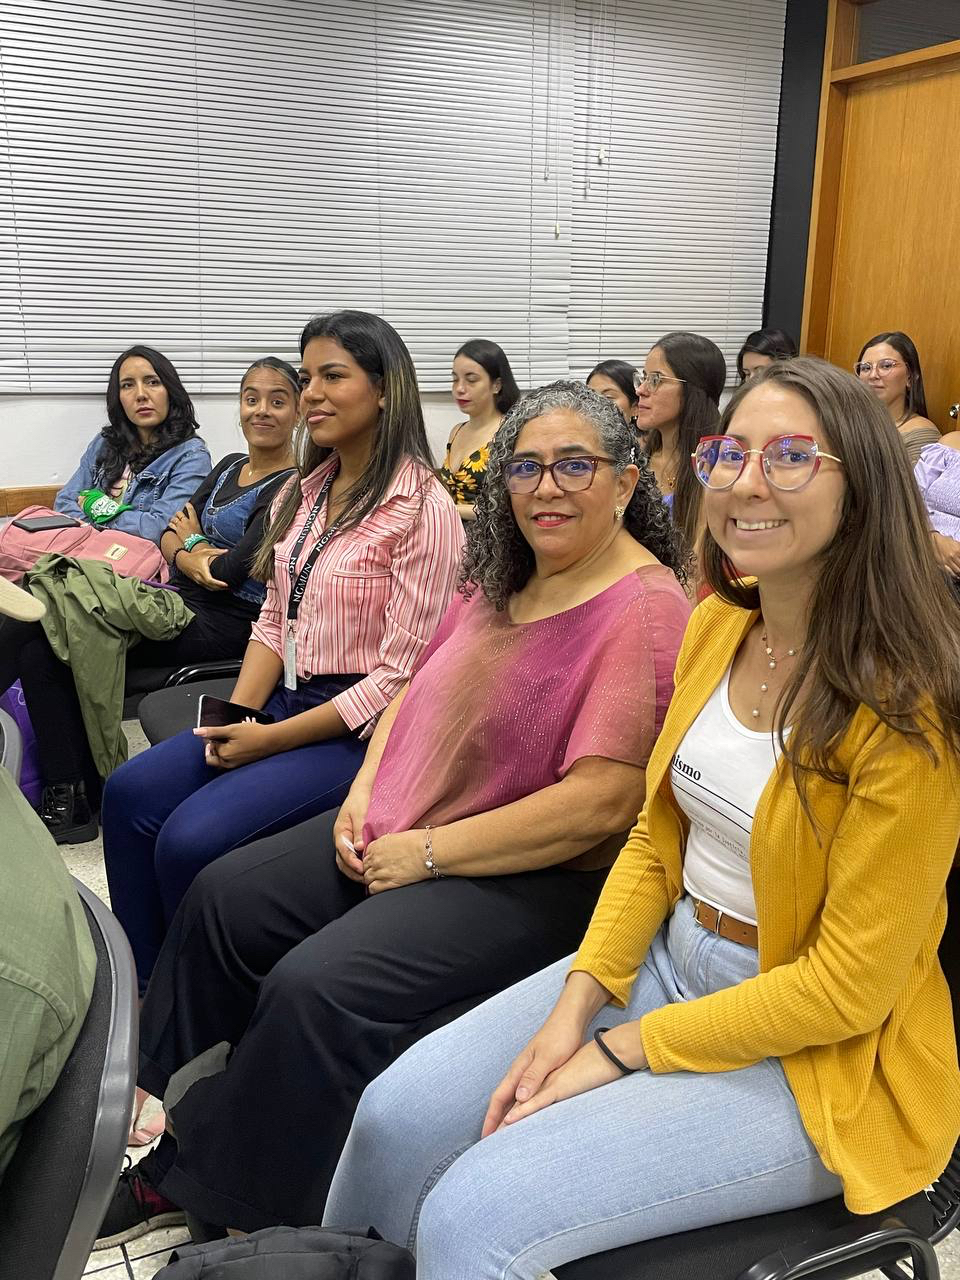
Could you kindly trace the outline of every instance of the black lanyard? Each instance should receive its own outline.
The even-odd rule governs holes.
[[[298,573],[296,566],[299,556],[328,497],[329,492],[339,471],[339,464],[328,475],[312,508],[292,550],[289,563],[289,570],[291,589],[287,611],[287,618],[291,623],[296,621],[309,578],[320,555],[338,531],[336,522],[328,526],[316,543]]]

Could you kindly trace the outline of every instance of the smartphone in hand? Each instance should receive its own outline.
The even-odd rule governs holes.
[[[203,694],[199,697],[197,728],[214,727],[253,722],[264,725],[275,723],[274,717],[268,713],[210,695]]]

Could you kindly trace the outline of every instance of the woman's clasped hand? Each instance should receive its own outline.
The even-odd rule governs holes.
[[[607,1002],[608,994],[589,974],[575,973],[570,975],[563,995],[543,1026],[518,1055],[492,1095],[483,1122],[481,1136],[485,1138],[505,1125],[513,1124],[546,1107],[621,1079],[624,1073],[593,1039],[583,1042],[589,1019]],[[639,1030],[635,1023],[625,1023],[604,1032],[604,1042],[617,1059],[632,1071],[646,1067]]]
[[[377,893],[417,882],[428,878],[431,874],[426,865],[426,853],[424,833],[421,829],[383,835],[366,846],[362,856],[363,881],[369,893]]]

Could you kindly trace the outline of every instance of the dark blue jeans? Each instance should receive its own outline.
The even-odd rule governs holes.
[[[203,742],[188,730],[149,749],[117,770],[106,783],[102,805],[104,857],[112,909],[125,929],[134,954],[142,994],[146,987],[169,925],[184,894],[200,870],[232,849],[294,826],[341,804],[362,762],[366,746],[352,734],[311,744],[227,771],[205,764]],[[279,686],[264,708],[279,721],[321,704],[362,677],[358,676],[320,676],[290,692]]]

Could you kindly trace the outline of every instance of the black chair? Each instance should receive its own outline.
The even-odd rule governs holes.
[[[147,695],[140,704],[139,717],[144,733],[151,745],[155,745],[186,729],[194,727],[197,721],[197,705],[199,697],[206,693],[229,701],[236,683],[236,673],[228,678],[216,679],[204,678],[198,683],[184,683],[163,688]],[[238,672],[240,663],[235,665]]]
[[[893,1280],[939,1280],[940,1272],[933,1246],[960,1226],[960,1140],[947,1167],[933,1187],[879,1214],[860,1216],[849,1214],[840,1197],[801,1209],[717,1225],[625,1247],[572,1262],[553,1270],[558,1280],[793,1280],[814,1275],[821,1280],[846,1280],[878,1269]],[[948,883],[949,920],[940,948],[940,959],[952,992],[955,1025],[959,1027],[960,967],[960,886],[956,870]],[[910,1259],[912,1271],[905,1271],[900,1262]]]
[[[5,711],[0,708],[0,765],[10,773],[16,783],[19,784],[21,776],[23,752],[23,738],[19,727],[14,719]]]
[[[147,695],[165,688],[170,688],[196,682],[234,675],[240,671],[241,659],[229,659],[214,662],[194,664],[178,668],[132,668],[128,667],[125,684],[123,719],[131,719],[137,716],[140,705]]]
[[[0,1186],[0,1280],[77,1280],[81,1277],[121,1169],[133,1110],[137,1047],[137,989],[132,954],[119,922],[88,888],[75,882],[84,907],[97,955],[96,977],[91,1003],[80,1034],[53,1090],[29,1119]]]

